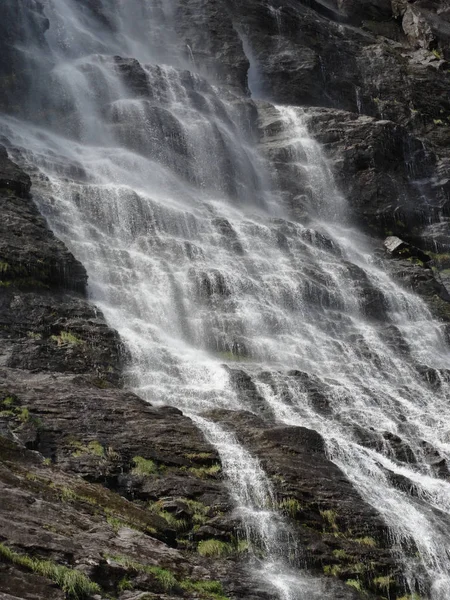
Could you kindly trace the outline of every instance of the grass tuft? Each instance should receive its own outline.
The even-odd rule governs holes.
[[[69,332],[65,331],[61,331],[58,336],[54,335],[50,338],[52,341],[56,342],[58,346],[71,345],[73,346],[76,345],[84,344],[84,341],[73,334]]]
[[[149,510],[162,518],[166,521],[168,525],[178,532],[182,532],[186,531],[189,527],[188,522],[184,519],[180,519],[176,518],[173,514],[169,512],[164,510],[160,502],[159,501],[149,505]]]
[[[389,590],[390,586],[394,583],[394,579],[390,576],[381,576],[374,579],[373,580],[373,584],[378,588],[385,591]]]
[[[187,592],[196,593],[200,594],[203,597],[210,598],[214,600],[228,600],[224,594],[223,588],[220,582],[211,580],[199,581],[185,580],[180,583],[180,587]]]
[[[206,479],[210,477],[214,477],[221,472],[221,464],[215,464],[208,467],[192,467],[187,470],[197,477],[202,479]]]
[[[17,553],[3,544],[0,544],[0,555],[6,560],[14,564],[25,568],[52,581],[65,592],[68,598],[74,600],[83,600],[101,592],[99,585],[93,582],[86,576],[77,570],[66,567],[47,560],[42,560],[25,555]]]
[[[336,532],[339,531],[336,521],[337,517],[337,515],[336,511],[330,510],[324,510],[319,512],[322,517],[327,523],[332,530]]]
[[[279,502],[278,506],[280,510],[281,510],[291,518],[295,518],[302,509],[302,506],[299,501],[294,498],[285,498]]]
[[[368,546],[375,547],[377,546],[377,543],[374,538],[367,536],[366,537],[358,538],[354,540],[357,543]]]
[[[358,591],[362,591],[362,586],[360,581],[358,580],[353,579],[349,579],[345,582],[348,586],[352,587]]]
[[[135,456],[132,460],[134,467],[131,472],[133,475],[146,476],[150,476],[154,475],[158,472],[158,468],[154,461],[150,460],[151,459],[146,459],[140,456]]]
[[[177,579],[172,572],[157,566],[147,565],[141,564],[126,556],[113,556],[112,559],[116,562],[127,568],[131,569],[139,573],[144,573],[153,576],[160,584],[164,591],[170,591],[177,586]]]
[[[235,549],[232,544],[228,543],[212,538],[213,539],[204,540],[199,543],[197,549],[198,553],[202,556],[206,557],[219,558],[227,556],[234,553]]]

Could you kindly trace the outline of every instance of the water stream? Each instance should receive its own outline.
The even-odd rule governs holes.
[[[261,411],[238,394],[223,363],[240,366],[252,379],[264,400],[263,413],[280,422],[312,428],[325,438],[329,455],[391,527],[395,549],[401,553],[402,543],[413,540],[421,557],[412,562],[405,557],[405,576],[413,589],[432,581],[431,600],[447,600],[450,596],[450,560],[447,549],[450,525],[450,483],[440,478],[430,458],[430,449],[450,461],[449,353],[439,324],[418,297],[394,283],[374,259],[370,241],[348,225],[348,206],[337,190],[327,160],[307,131],[307,114],[297,108],[259,106],[260,119],[272,119],[278,128],[277,140],[262,140],[263,145],[281,144],[311,211],[307,226],[293,216],[250,124],[250,101],[218,87],[203,74],[190,71],[196,67],[174,27],[175,2],[101,0],[101,19],[75,0],[48,0],[44,7],[50,22],[46,47],[28,46],[39,66],[52,62],[52,87],[35,84],[36,104],[49,106],[21,117],[1,116],[0,125],[15,158],[33,174],[35,199],[54,231],[83,263],[89,274],[90,296],[131,352],[130,385],[149,402],[174,405],[191,416],[220,454],[231,492],[251,544],[265,549],[263,563],[255,557],[255,575],[270,582],[281,600],[325,598],[319,582],[289,565],[289,554],[295,547],[289,528],[274,508],[274,491],[256,459],[250,455],[233,434],[204,416],[210,409]],[[315,405],[305,383],[308,378],[319,383],[329,405],[325,412]],[[414,457],[414,462],[399,462],[387,434],[398,436]],[[406,477],[417,491],[413,497],[392,485],[391,473]],[[421,375],[425,366],[434,375],[434,385]],[[379,442],[376,447],[363,442],[365,437]]]

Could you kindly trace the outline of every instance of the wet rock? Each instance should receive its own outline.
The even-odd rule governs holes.
[[[387,528],[374,510],[365,503],[342,472],[327,458],[323,440],[317,432],[300,427],[272,425],[249,413],[218,410],[209,415],[230,427],[261,462],[266,472],[273,479],[281,507],[288,506],[287,513],[304,549],[303,558],[311,569],[321,572],[324,566],[338,561],[332,559],[342,551],[348,554],[348,563],[335,571],[345,580],[351,578],[357,563],[377,565],[376,569],[389,570],[393,575],[393,580],[398,577],[398,583],[392,585],[400,590],[402,586],[400,571],[394,566],[390,552]],[[360,573],[359,577],[368,591],[373,586],[372,575]]]
[[[444,2],[433,2],[420,1],[406,4],[403,13],[402,26],[405,33],[412,44],[425,48],[432,49],[439,47],[448,55],[450,47],[450,5],[444,0]]]
[[[438,316],[441,320],[448,323],[450,319],[450,293],[439,278],[435,276],[434,271],[425,264],[419,259],[408,260],[403,258],[397,257],[384,262],[385,267],[392,277],[407,288],[411,289],[424,299],[434,314]],[[406,251],[410,252],[409,247]]]
[[[247,92],[247,73],[249,64],[244,52],[241,39],[234,24],[234,13],[227,2],[223,0],[183,0],[179,3],[176,17],[178,33],[186,45],[186,55],[193,60],[196,66],[220,82],[237,88],[244,92]]]
[[[3,216],[0,228],[0,259],[1,263],[0,276],[2,282],[2,294],[10,288],[36,288],[47,289],[51,287],[61,290],[68,290],[84,293],[87,281],[87,276],[84,268],[51,232],[29,194],[31,183],[30,178],[9,159],[4,148],[0,148],[0,208]]]
[[[388,236],[384,242],[383,246],[388,254],[393,257],[399,257],[407,259],[410,258],[416,258],[426,264],[432,260],[431,257],[419,249],[407,243],[395,236]]]
[[[248,408],[248,409],[256,414],[261,414],[270,419],[273,418],[273,414],[263,397],[258,391],[253,379],[242,369],[237,369],[226,367],[230,377],[230,381],[239,396]]]
[[[9,159],[6,149],[2,146],[0,146],[0,188],[7,192],[14,194],[21,198],[26,199],[29,195],[31,184],[31,178],[25,173],[15,164]]]

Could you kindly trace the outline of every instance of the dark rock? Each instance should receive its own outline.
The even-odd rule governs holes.
[[[249,64],[243,49],[242,42],[234,25],[234,12],[227,2],[223,0],[183,0],[179,3],[176,15],[177,31],[186,44],[185,54],[194,61],[196,67],[210,75],[222,84],[226,84],[245,92],[247,91],[247,73]]]
[[[394,257],[398,257],[407,259],[415,257],[424,263],[428,263],[432,260],[431,257],[419,249],[407,243],[395,236],[388,236],[383,245],[388,254]]]
[[[443,321],[448,323],[450,320],[450,295],[448,291],[441,281],[437,278],[431,268],[427,268],[418,262],[402,258],[393,258],[384,262],[385,267],[392,277],[407,288],[411,289],[425,300],[432,312],[436,315]]]
[[[86,291],[87,275],[84,268],[52,233],[29,195],[31,185],[30,178],[18,167],[8,159],[4,147],[0,152],[0,207],[2,214],[0,229],[0,259],[1,263],[0,276],[2,282],[2,294],[6,293],[9,287],[34,288],[46,289],[51,288],[71,290],[82,294]]]
[[[28,198],[31,186],[31,178],[9,159],[6,149],[2,146],[0,146],[0,188],[7,192],[17,195],[20,198]]]

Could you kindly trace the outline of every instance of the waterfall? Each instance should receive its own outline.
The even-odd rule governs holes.
[[[296,548],[292,533],[283,518],[276,510],[276,496],[271,484],[257,460],[244,449],[235,436],[217,424],[198,416],[192,416],[194,421],[204,433],[209,442],[215,446],[218,451],[228,479],[230,491],[238,514],[242,522],[254,561],[253,567],[257,576],[277,592],[277,597],[283,600],[293,600],[305,598],[313,600],[323,598],[323,590],[319,580],[307,577],[304,573],[288,568],[287,555]],[[265,560],[259,560],[255,557],[262,552]]]
[[[411,590],[432,582],[431,600],[447,600],[450,596],[450,560],[446,548],[450,515],[450,483],[438,477],[426,454],[428,446],[450,461],[448,364],[450,356],[439,325],[421,300],[392,281],[381,265],[372,260],[373,248],[369,240],[349,224],[347,204],[334,185],[332,172],[318,144],[308,135],[307,114],[298,108],[257,105],[260,119],[272,119],[279,137],[262,141],[287,153],[291,185],[299,185],[297,201],[309,214],[308,224],[297,218],[268,162],[260,150],[251,123],[255,105],[247,98],[217,86],[205,73],[191,71],[196,66],[174,26],[174,2],[102,0],[100,13],[92,15],[80,0],[49,0],[44,7],[50,23],[45,47],[29,45],[39,66],[51,64],[51,86],[35,82],[36,108],[25,115],[1,116],[0,124],[14,157],[33,175],[34,198],[53,229],[88,270],[90,296],[128,347],[131,357],[129,381],[134,390],[150,403],[174,405],[190,416],[219,451],[235,504],[254,551],[255,575],[271,583],[282,600],[326,598],[319,581],[289,565],[289,551],[295,548],[288,525],[277,512],[272,488],[261,466],[232,433],[208,417],[210,409],[269,411],[276,421],[316,429],[325,439],[329,456],[341,468],[367,502],[381,514],[392,531],[394,548],[403,558]],[[253,380],[266,406],[254,407],[233,388],[226,365],[237,364]],[[307,381],[318,381],[327,398],[328,410],[323,412],[309,399]],[[398,463],[388,435],[399,437],[414,457],[414,463]],[[414,497],[396,488],[390,480],[393,474],[407,479],[415,489]],[[401,547],[412,540],[420,556],[407,559]],[[426,366],[437,382],[433,388],[420,374]],[[364,443],[364,435],[381,443],[375,448]]]

